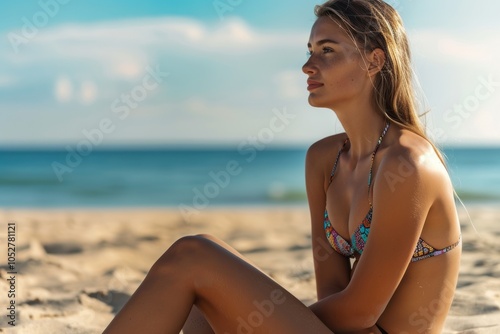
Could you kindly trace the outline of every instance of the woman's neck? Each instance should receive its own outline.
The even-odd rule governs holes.
[[[353,108],[349,110],[341,111],[335,111],[349,139],[350,143],[349,156],[356,162],[372,154],[376,146],[378,140],[384,128],[386,121],[382,115],[373,106],[365,105],[367,106],[358,105],[355,109]]]

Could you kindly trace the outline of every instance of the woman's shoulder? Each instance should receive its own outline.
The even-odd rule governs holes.
[[[308,148],[307,153],[308,159],[318,160],[319,159],[324,159],[332,155],[336,155],[342,147],[347,137],[346,133],[340,133],[338,134],[332,135],[319,140],[314,143]]]
[[[437,151],[430,141],[417,134],[407,130],[400,130],[399,134],[391,144],[387,146],[388,150],[386,156],[386,160],[391,163],[397,162],[403,160],[414,165],[415,167],[422,166],[420,167],[430,166],[436,163],[439,165],[443,165]]]
[[[407,180],[412,179],[418,182],[429,182],[429,184],[442,185],[450,183],[449,176],[444,163],[440,154],[432,144],[426,139],[408,130],[400,130],[394,141],[385,147],[385,153],[380,163],[380,169],[387,178],[393,178],[396,180]]]
[[[326,191],[327,183],[327,178],[333,166],[335,159],[347,138],[345,133],[338,134],[326,137],[312,144],[307,151],[306,160],[306,184],[315,184],[317,188],[313,191],[319,190],[322,186],[324,191]]]

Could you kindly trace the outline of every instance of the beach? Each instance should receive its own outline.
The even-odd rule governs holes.
[[[83,208],[45,209],[0,209],[1,223],[0,285],[2,317],[0,321],[1,333],[74,333],[83,334],[100,333],[138,286],[155,260],[178,238],[185,235],[204,233],[215,235],[230,244],[307,305],[315,302],[315,288],[310,239],[309,213],[306,206],[289,207],[224,207],[201,210],[188,217],[175,208],[165,209],[142,208],[132,209],[106,208],[87,209]],[[475,205],[468,207],[471,221],[463,208],[458,209],[462,227],[463,253],[458,286],[444,333],[500,333],[500,207],[492,205]],[[15,246],[14,254],[7,254],[8,237]],[[14,304],[14,315],[9,320],[9,309]],[[15,296],[6,298],[13,288]],[[7,322],[14,321],[15,327]]]

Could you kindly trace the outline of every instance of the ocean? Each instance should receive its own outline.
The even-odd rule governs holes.
[[[0,207],[6,208],[109,207],[152,207],[201,208],[228,206],[307,206],[304,177],[304,163],[306,148],[286,149],[266,149],[261,151],[248,147],[244,150],[232,149],[122,149],[96,150],[85,156],[65,150],[11,150],[5,149],[0,151]],[[446,155],[451,177],[459,196],[466,203],[500,203],[500,148],[448,148],[443,150]]]

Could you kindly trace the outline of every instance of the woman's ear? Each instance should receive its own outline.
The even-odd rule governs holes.
[[[378,48],[375,48],[374,50],[370,52],[367,56],[367,60],[369,65],[368,70],[368,75],[370,76],[374,76],[382,70],[384,66],[386,61],[386,57],[385,53],[382,49]]]

